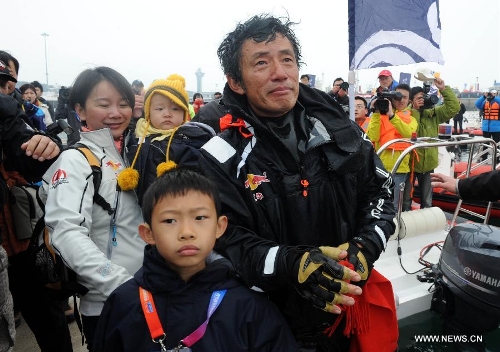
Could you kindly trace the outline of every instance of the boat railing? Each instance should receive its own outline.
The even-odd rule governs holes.
[[[474,154],[472,153],[472,149],[470,154],[473,154],[472,161],[476,160],[480,160],[475,163],[474,164],[470,163],[471,167],[470,170],[471,172],[481,167],[481,166],[488,165],[492,164],[493,159],[490,153],[493,148],[491,144],[485,144],[481,143],[478,147],[479,150]],[[460,179],[468,176],[466,174],[467,169],[456,175],[456,178]],[[500,142],[496,144],[497,153],[500,149]],[[498,169],[500,168],[500,164],[498,160],[495,168]],[[481,159],[485,156],[486,156],[482,161]]]
[[[441,139],[429,137],[421,137],[414,139],[404,138],[391,140],[380,147],[377,153],[379,155],[392,144],[397,143],[407,143],[408,147],[400,154],[391,171],[391,175],[394,176],[404,158],[418,148],[431,148],[443,146],[447,147],[449,146],[470,145],[470,149],[467,167],[465,171],[465,176],[469,178],[471,170],[473,158],[483,154],[480,153],[476,155],[475,148],[482,145],[488,145],[486,152],[490,150],[492,155],[491,160],[492,170],[495,170],[497,157],[497,146],[494,139],[477,136],[472,137],[468,136],[453,136],[449,139]],[[488,202],[488,206],[484,215],[476,213],[461,207],[463,199],[459,198],[450,224],[454,224],[460,211],[477,217],[483,220],[484,224],[488,223],[491,210],[492,202]],[[399,202],[397,206],[397,222],[401,225],[401,217],[403,202],[403,196],[405,184],[404,182],[399,185],[399,189],[394,190],[400,192]]]

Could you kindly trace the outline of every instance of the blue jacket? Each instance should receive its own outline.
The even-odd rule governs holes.
[[[499,113],[500,101],[500,97],[496,96],[489,102],[489,106],[494,106],[495,110],[494,112],[491,112],[491,114],[496,116],[496,119],[488,118],[488,110],[485,111],[485,107],[488,102],[485,96],[483,95],[476,101],[475,105],[478,109],[483,110],[484,114],[482,121],[482,131],[491,132],[500,132],[500,118]],[[495,103],[497,104],[495,108]]]
[[[207,329],[202,338],[191,347],[193,352],[200,351],[268,351],[279,352],[298,351],[297,345],[285,321],[274,304],[269,301],[265,295],[249,289],[234,279],[234,272],[228,260],[219,256],[186,282],[182,280],[178,274],[170,268],[155,248],[149,245],[145,248],[143,266],[132,279],[122,285],[113,292],[107,301],[101,314],[96,332],[94,348],[96,352],[141,352],[160,351],[159,344],[153,343],[142,309],[139,293],[139,285],[152,293],[162,327],[166,335],[164,342],[168,350],[178,346],[179,341],[189,335],[207,319],[207,310],[212,292],[220,290],[227,290],[223,300],[210,318]]]

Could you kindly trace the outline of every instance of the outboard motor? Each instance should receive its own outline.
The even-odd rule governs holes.
[[[498,329],[500,322],[500,229],[492,226],[479,224],[461,224],[452,228],[447,236],[437,268],[436,290],[433,295],[431,309],[441,314],[444,319],[444,329],[446,334],[463,336],[480,335]],[[485,351],[485,344],[480,342],[473,343],[470,341],[457,343],[456,347],[458,351]]]

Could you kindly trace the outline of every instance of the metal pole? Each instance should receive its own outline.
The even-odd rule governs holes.
[[[45,53],[45,57],[46,75],[46,82],[47,86],[49,85],[48,74],[48,69],[47,52],[46,39],[49,34],[45,33],[45,32],[41,34],[44,38]]]

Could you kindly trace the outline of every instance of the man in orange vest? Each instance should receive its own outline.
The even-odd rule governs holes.
[[[483,137],[487,138],[491,138],[498,144],[500,141],[500,98],[496,96],[497,90],[492,90],[482,95],[475,103],[475,106],[479,109],[483,111],[482,128],[483,133]],[[486,159],[487,155],[483,155],[483,160]]]
[[[370,119],[368,115],[367,101],[361,96],[355,96],[355,109],[354,111],[355,121],[366,133]]]
[[[367,135],[374,144],[377,151],[385,144],[391,140],[411,137],[413,133],[417,131],[418,123],[415,117],[416,111],[412,111],[408,106],[409,102],[410,88],[408,84],[400,84],[394,89],[401,94],[401,99],[394,98],[388,105],[387,112],[377,108],[376,98],[371,103],[371,108],[373,112],[368,126]],[[408,153],[392,176],[395,182],[394,195],[394,206],[397,211],[400,197],[400,185],[407,182],[410,171],[410,155]],[[382,162],[388,171],[391,172],[403,150],[407,148],[410,144],[405,142],[398,142],[390,145],[384,150],[380,156]]]

